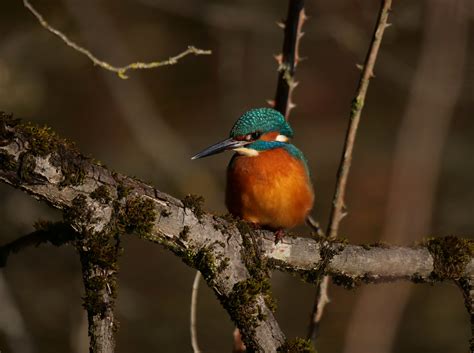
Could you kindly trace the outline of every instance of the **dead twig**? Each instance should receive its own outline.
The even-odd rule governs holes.
[[[70,39],[63,33],[49,24],[44,18],[31,4],[28,0],[23,0],[24,5],[37,19],[44,28],[58,37],[67,45],[77,51],[86,56],[96,65],[106,70],[116,73],[121,79],[127,79],[128,77],[126,73],[130,70],[137,70],[159,68],[157,67],[172,65],[176,64],[181,59],[191,54],[198,55],[210,55],[212,50],[205,50],[190,46],[184,51],[165,60],[149,62],[136,62],[120,67],[114,66],[109,63],[98,58],[87,49],[81,46]]]

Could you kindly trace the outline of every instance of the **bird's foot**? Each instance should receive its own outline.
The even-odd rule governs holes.
[[[283,238],[285,235],[285,234],[284,230],[280,229],[274,232],[275,236],[275,245],[279,243]]]

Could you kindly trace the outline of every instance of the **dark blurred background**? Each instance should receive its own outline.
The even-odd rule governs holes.
[[[127,0],[36,0],[32,2],[51,24],[108,62],[121,66],[134,61],[152,61],[173,56],[191,45],[214,51],[211,56],[186,57],[176,65],[148,71],[131,72],[127,81],[97,67],[42,28],[19,0],[3,0],[0,5],[0,109],[22,118],[50,126],[63,136],[76,142],[81,151],[98,159],[114,170],[138,177],[179,198],[190,192],[205,196],[205,209],[224,214],[223,196],[225,168],[230,154],[192,162],[189,156],[226,135],[239,114],[252,107],[265,106],[276,90],[277,66],[273,56],[281,51],[283,33],[275,23],[286,16],[287,1]],[[393,24],[386,32],[362,117],[348,188],[347,203],[349,214],[342,222],[341,235],[355,243],[383,241],[406,246],[429,236],[457,235],[468,237],[473,235],[474,121],[474,6],[471,0],[402,1],[395,1],[389,21]],[[317,194],[313,216],[326,226],[351,103],[360,73],[356,66],[365,59],[380,1],[307,1],[306,10],[311,19],[305,23],[297,79],[300,83],[293,96],[297,106],[289,118],[296,132],[294,143],[304,151],[310,163]],[[470,330],[460,291],[451,283],[431,285],[391,284],[364,286],[351,291],[330,286],[331,303],[325,311],[318,346],[321,352],[367,353],[402,352],[467,352]],[[72,247],[40,247],[12,256],[6,268],[0,272],[0,352],[87,352],[87,323],[81,304],[82,287],[79,260]],[[194,272],[168,251],[126,235],[120,271],[118,352],[190,352],[189,325],[189,299]],[[0,185],[0,243],[6,243],[30,232],[37,219],[59,220],[62,215],[10,186]],[[287,274],[275,273],[272,280],[278,307],[276,314],[287,336],[305,336],[315,288]],[[204,352],[230,352],[233,324],[205,284],[199,293],[198,328],[200,345]]]

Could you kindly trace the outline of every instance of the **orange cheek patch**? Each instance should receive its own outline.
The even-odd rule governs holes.
[[[268,132],[270,133],[263,134],[260,138],[260,140],[267,141],[275,141],[277,136],[280,134],[277,132]]]

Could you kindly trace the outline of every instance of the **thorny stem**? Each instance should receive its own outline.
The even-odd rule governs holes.
[[[342,155],[337,175],[337,179],[327,232],[326,233],[331,240],[337,237],[340,222],[345,215],[345,194],[351,163],[354,144],[362,110],[364,105],[367,91],[371,77],[373,77],[373,71],[384,32],[389,25],[387,21],[392,1],[390,0],[382,0],[377,22],[370,46],[363,66],[361,76],[354,100],[353,99],[350,115],[349,125],[346,134],[344,146]],[[327,293],[323,293],[323,286],[327,289],[328,278],[324,277],[316,293],[318,293],[311,317],[310,330],[308,337],[314,341],[325,304],[328,302]]]
[[[120,78],[125,79],[129,78],[126,74],[128,70],[150,69],[165,66],[177,64],[180,59],[191,54],[198,55],[210,55],[212,50],[205,50],[190,46],[184,51],[174,56],[162,61],[144,62],[136,62],[120,67],[114,66],[109,63],[98,58],[87,49],[79,45],[70,39],[63,33],[50,25],[44,18],[31,4],[28,0],[23,0],[24,6],[36,17],[38,21],[44,28],[58,37],[67,45],[77,51],[86,56],[96,65],[106,70],[116,73]]]
[[[295,70],[299,60],[300,60],[299,49],[300,40],[304,33],[301,30],[306,18],[304,7],[304,0],[290,0],[289,3],[287,18],[284,24],[284,40],[282,54],[275,56],[279,66],[278,69],[279,74],[278,77],[277,89],[274,102],[272,102],[275,109],[282,113],[288,121],[290,111],[294,106],[292,99],[292,91],[298,85],[294,78]]]

